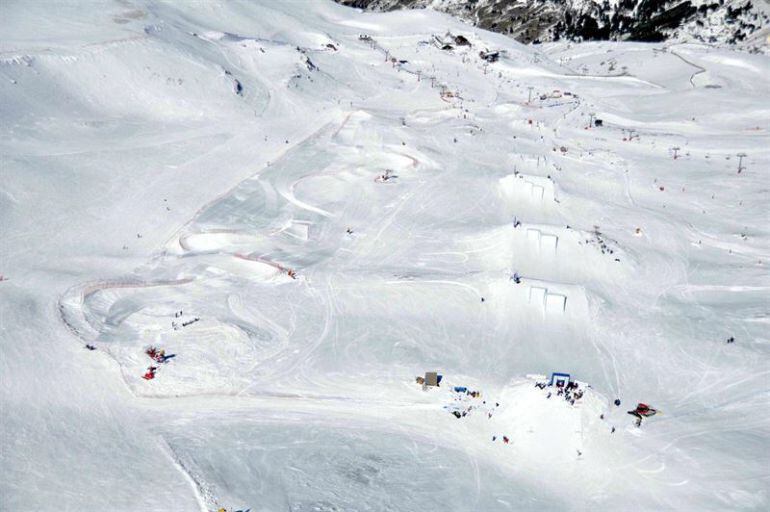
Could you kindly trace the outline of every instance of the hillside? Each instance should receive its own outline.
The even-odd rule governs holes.
[[[770,233],[768,223],[770,148],[768,56],[697,44],[610,42],[523,44],[434,11],[361,12],[327,1],[300,3],[269,0],[186,4],[137,0],[81,4],[53,1],[5,4],[0,23],[0,143],[3,183],[0,193],[0,509],[11,511],[243,511],[766,510],[770,504],[767,481],[770,416],[767,378]],[[578,388],[548,385],[553,372],[568,373]],[[660,411],[635,425],[638,402]],[[439,387],[418,384],[428,371],[443,376]]]

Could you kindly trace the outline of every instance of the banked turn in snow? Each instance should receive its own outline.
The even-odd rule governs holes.
[[[693,46],[601,44],[529,48],[431,12],[364,14],[325,2],[189,4],[126,2],[92,10],[43,3],[6,8],[0,64],[6,189],[0,203],[3,221],[3,395],[2,506],[8,509],[217,510],[409,510],[762,509],[768,505],[766,468],[770,422],[767,410],[768,192],[767,58]],[[526,375],[566,371],[590,387],[575,405],[540,391]],[[457,419],[449,413],[455,384],[479,389],[488,410]],[[664,411],[637,429],[625,411],[642,400]],[[144,381],[149,344],[176,355]],[[434,42],[448,32],[465,35],[473,45],[443,52]],[[445,376],[441,387],[424,392],[413,377],[436,368]],[[608,57],[626,68],[621,77],[602,74]],[[499,62],[487,63],[477,53],[504,49]],[[45,29],[28,30],[38,18]]]

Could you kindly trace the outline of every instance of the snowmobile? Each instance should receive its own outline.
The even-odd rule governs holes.
[[[627,411],[627,413],[637,418],[636,425],[638,428],[641,424],[643,418],[649,417],[653,416],[659,412],[659,411],[653,408],[646,404],[642,403],[638,403],[636,409],[632,411]]]
[[[143,379],[147,380],[151,380],[154,379],[157,368],[153,366],[149,366],[147,372],[143,375]]]

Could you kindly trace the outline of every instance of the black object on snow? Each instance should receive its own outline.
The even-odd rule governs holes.
[[[499,60],[500,52],[496,51],[487,52],[481,51],[478,55],[484,60],[491,63],[497,62]]]
[[[465,37],[461,35],[458,35],[454,37],[454,42],[459,46],[471,46],[471,44],[469,40]]]

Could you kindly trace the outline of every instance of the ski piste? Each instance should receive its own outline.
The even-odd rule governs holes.
[[[5,510],[411,510],[623,510],[632,494],[636,510],[767,510],[768,427],[767,396],[768,193],[767,54],[701,44],[609,42],[522,45],[431,10],[368,14],[324,1],[66,3],[42,1],[5,3],[0,21],[0,141],[4,181],[0,199],[0,334],[1,340],[0,509]],[[628,412],[641,403],[661,411],[636,425]],[[145,353],[150,346],[165,351],[162,364]]]

